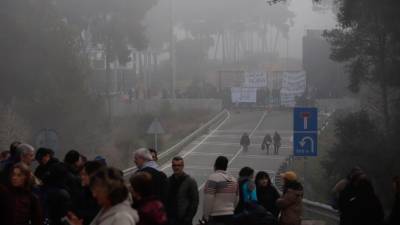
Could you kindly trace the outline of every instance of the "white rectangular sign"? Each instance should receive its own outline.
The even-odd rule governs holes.
[[[292,107],[296,105],[295,99],[297,96],[301,96],[304,94],[306,87],[306,75],[304,71],[297,71],[293,72],[284,72],[282,82],[282,88],[280,92],[281,104],[282,105]]]
[[[231,95],[232,103],[239,103],[244,102],[251,103],[255,103],[257,99],[257,88],[250,88],[236,87],[232,87],[231,90]]]
[[[246,72],[245,75],[245,81],[244,86],[247,87],[256,87],[254,88],[266,87],[267,85],[267,74],[264,72]]]

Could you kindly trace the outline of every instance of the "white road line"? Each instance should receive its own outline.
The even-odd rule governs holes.
[[[283,156],[269,155],[271,156],[267,155],[241,155],[243,156],[239,156],[239,158],[245,158],[252,159],[256,158],[259,159],[263,159],[280,160],[288,158]]]
[[[265,117],[267,114],[265,111],[264,114],[263,114],[255,128],[253,129],[249,136],[249,137],[253,137],[252,136],[257,129],[262,123],[264,121]],[[230,165],[238,156],[242,151],[244,149],[241,147],[235,155],[229,162],[228,165]]]
[[[251,137],[253,134],[262,123],[264,120],[267,114],[268,113],[264,112],[257,125],[256,126],[252,131],[249,136]],[[231,160],[228,163],[228,165],[232,165],[231,164],[237,157],[242,151],[242,147],[241,147]],[[199,191],[203,188],[206,182],[203,182],[198,188]]]
[[[205,152],[194,152],[190,155],[194,156],[192,155],[201,156],[217,156],[221,155],[228,156],[233,156],[233,154],[228,154],[220,152],[207,153]]]
[[[229,110],[228,112],[228,116],[211,132],[201,141],[196,145],[188,151],[183,155],[182,154],[182,158],[184,158],[191,153],[203,143],[212,135],[229,119],[231,118]],[[168,164],[164,166],[160,169],[162,170],[166,170],[165,169],[171,166],[171,164],[170,163],[166,163]]]

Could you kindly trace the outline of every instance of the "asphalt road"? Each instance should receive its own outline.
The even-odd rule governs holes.
[[[236,113],[232,111],[224,121],[214,129],[207,134],[200,137],[186,147],[179,155],[184,156],[185,166],[185,172],[195,178],[201,190],[207,177],[213,172],[213,163],[218,156],[223,155],[229,159],[229,164],[228,173],[237,177],[240,169],[246,165],[258,171],[262,170],[268,172],[273,179],[280,165],[291,152],[291,140],[293,121],[291,112],[277,111],[268,113],[260,111]],[[261,151],[261,143],[264,136],[269,132],[272,136],[275,130],[282,136],[282,145],[278,155],[273,155],[270,149],[270,155],[267,155],[266,151]],[[239,143],[241,135],[247,131],[250,135],[251,144],[247,152],[243,152]],[[172,174],[170,163],[161,166],[161,168],[168,176]],[[202,213],[202,191],[201,191],[200,204],[196,221]]]

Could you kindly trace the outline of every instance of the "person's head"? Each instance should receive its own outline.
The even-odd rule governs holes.
[[[152,148],[149,148],[149,150],[152,156],[154,161],[158,161],[158,154],[156,150]]]
[[[28,166],[30,166],[34,160],[34,150],[33,146],[24,143],[19,145],[18,144],[17,151],[20,152],[20,161],[24,163]]]
[[[54,156],[54,151],[50,149],[41,147],[43,148],[39,148],[36,153],[35,158],[39,164],[44,165],[46,165],[50,159]]]
[[[105,166],[99,161],[93,160],[95,161],[89,161],[85,163],[81,171],[80,170],[81,185],[85,187],[89,186],[90,182],[90,178],[99,170]]]
[[[243,136],[248,136],[248,134],[249,133],[245,132],[244,131]]]
[[[357,167],[353,167],[350,171],[347,177],[349,179],[347,180],[351,180],[354,176],[357,176],[363,173],[363,171],[360,167],[356,166]]]
[[[134,161],[137,167],[141,168],[146,162],[153,161],[153,157],[150,151],[146,148],[138,148],[134,153]]]
[[[351,173],[349,178],[350,185],[355,186],[357,186],[360,180],[364,178],[366,178],[366,174],[362,171],[360,170],[361,171],[356,170],[358,171],[354,171],[352,174]]]
[[[271,185],[272,183],[270,177],[268,173],[264,171],[259,171],[256,175],[255,182],[257,186],[266,187]]]
[[[81,155],[78,151],[74,150],[70,150],[70,152],[69,150],[65,156],[64,160],[64,164],[65,163],[69,165],[74,167],[79,170],[82,166],[83,165],[83,161]]]
[[[150,174],[146,172],[139,172],[131,176],[130,181],[133,199],[137,201],[143,198],[149,197],[153,195],[152,180],[152,178]]]
[[[282,172],[281,176],[283,180],[284,184],[289,183],[287,182],[297,181],[297,174],[295,172],[291,171],[288,171],[283,173]]]
[[[8,151],[2,151],[0,154],[0,161],[7,160],[10,156],[10,151],[6,150]]]
[[[183,169],[184,171],[184,161],[182,157],[178,156],[177,156],[172,159],[172,168],[174,175],[179,176],[183,174],[184,173]]]
[[[228,166],[228,162],[229,162],[227,158],[228,157],[222,156],[218,156],[214,164],[214,170],[219,170],[226,171]]]
[[[253,179],[254,177],[254,170],[252,168],[248,167],[243,167],[239,172],[239,178]]]
[[[96,172],[90,179],[90,186],[93,196],[96,200],[99,205],[104,208],[108,208],[120,203],[124,201],[128,198],[128,190],[125,184],[123,179],[123,175],[121,171],[114,168],[103,168]]]
[[[17,149],[18,145],[23,144],[19,141],[13,141],[10,145],[9,149],[10,153],[11,156],[15,156],[17,153]]]
[[[32,173],[28,166],[24,163],[16,163],[12,168],[10,176],[10,182],[12,187],[18,188],[22,188],[27,190],[31,190],[32,187],[34,182],[33,183],[33,178]]]
[[[393,183],[393,187],[396,194],[400,194],[400,176],[397,176],[393,177],[392,181]]]
[[[290,189],[299,191],[303,191],[303,187],[301,183],[296,180],[290,180],[292,181],[288,181],[285,183],[285,187],[283,188],[287,189],[285,190]]]

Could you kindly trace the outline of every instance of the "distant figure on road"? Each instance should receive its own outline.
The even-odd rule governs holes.
[[[277,131],[276,130],[273,137],[274,147],[274,154],[279,154],[279,149],[281,145],[281,137]]]
[[[270,134],[266,134],[264,138],[261,146],[261,150],[267,149],[265,150],[267,150],[267,154],[269,154],[270,145],[272,144],[272,138]]]
[[[244,151],[246,152],[248,149],[249,144],[250,146],[250,140],[249,136],[247,132],[245,132],[242,136],[240,141],[240,145],[242,146]]]

